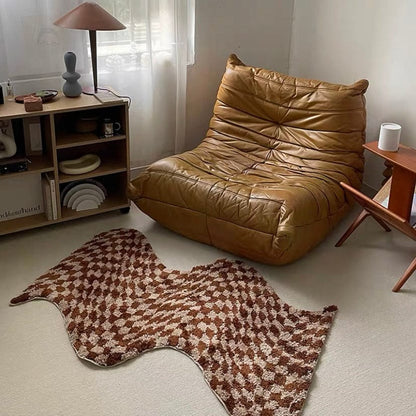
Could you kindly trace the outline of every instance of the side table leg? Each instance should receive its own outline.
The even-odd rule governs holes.
[[[416,256],[415,258],[411,263],[404,273],[400,279],[396,284],[392,290],[394,292],[398,292],[401,288],[406,282],[416,269]]]
[[[367,216],[371,216],[383,227],[385,231],[390,232],[391,230],[386,223],[374,215],[373,215],[369,212],[367,210],[363,209],[363,210],[356,218],[349,228],[335,245],[335,247],[340,247],[352,233],[363,221]]]
[[[386,223],[374,215],[371,216],[384,228],[386,232],[390,232],[391,230]]]
[[[347,230],[335,245],[335,247],[340,247],[347,239],[353,232],[364,220],[366,218],[370,215],[370,213],[364,209],[356,218]]]

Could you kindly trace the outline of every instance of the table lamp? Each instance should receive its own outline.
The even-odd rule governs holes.
[[[55,25],[65,28],[87,30],[89,31],[92,65],[93,73],[94,93],[97,93],[97,56],[96,33],[97,30],[109,31],[114,30],[121,30],[126,28],[125,26],[95,2],[84,2],[54,22]]]

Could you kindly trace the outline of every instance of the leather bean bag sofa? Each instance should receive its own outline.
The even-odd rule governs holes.
[[[364,94],[368,86],[368,80],[361,80],[348,86],[292,77],[268,70],[244,65],[235,55],[230,55],[218,93],[213,114],[206,137],[195,149],[157,161],[130,183],[128,194],[140,209],[162,225],[182,235],[256,261],[272,264],[285,264],[298,259],[318,244],[345,215],[352,203],[339,184],[341,180],[357,188],[361,186],[364,163],[362,144],[365,140],[366,116]]]

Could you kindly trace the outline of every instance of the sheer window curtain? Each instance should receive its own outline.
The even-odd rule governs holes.
[[[133,168],[143,166],[168,155],[180,152],[184,149],[186,106],[186,79],[187,65],[192,64],[194,57],[194,28],[195,0],[97,0],[99,4],[127,26],[127,30],[112,32],[97,32],[98,72],[98,87],[110,86],[122,94],[133,98],[130,110],[131,164]],[[0,81],[4,82],[10,78],[15,86],[15,93],[24,93],[43,88],[60,89],[63,83],[60,75],[64,70],[63,56],[66,51],[74,51],[77,56],[77,71],[82,74],[81,84],[92,85],[87,31],[62,29],[53,25],[53,21],[82,2],[78,0],[0,0]]]

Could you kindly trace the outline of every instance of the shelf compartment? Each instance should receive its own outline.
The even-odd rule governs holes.
[[[99,141],[101,143],[87,145],[80,147],[70,147],[58,150],[58,161],[71,160],[81,157],[86,154],[97,154],[101,159],[101,165],[93,171],[78,175],[71,175],[59,172],[59,183],[63,183],[117,173],[127,171],[127,158],[126,141],[112,141],[107,143]]]
[[[72,111],[64,113],[55,114],[54,118],[55,124],[56,149],[64,149],[72,147],[111,141],[121,140],[126,138],[127,127],[124,113],[126,108],[122,102],[120,104],[109,107],[96,108],[88,110],[78,111]],[[115,122],[121,123],[121,129],[117,134],[110,138],[105,139],[99,137],[99,133],[102,127],[104,118],[108,118]],[[79,124],[82,119],[94,119],[93,124],[85,126]],[[82,132],[80,131],[91,128],[90,132]]]
[[[129,207],[129,201],[126,195],[125,190],[127,178],[127,172],[118,173],[105,176],[97,177],[96,180],[100,182],[105,188],[107,192],[106,198],[98,208],[84,211],[77,211],[70,208],[61,206],[62,218],[75,218],[102,212]],[[65,186],[66,185],[61,185],[61,191]]]
[[[56,139],[56,148],[61,149],[84,146],[92,144],[112,142],[126,139],[126,134],[121,134],[115,135],[109,138],[100,138],[97,134],[91,133],[60,133]]]
[[[4,179],[9,178],[20,175],[48,172],[54,171],[53,163],[46,156],[43,155],[39,156],[28,156],[27,159],[32,163],[28,163],[28,170],[26,171],[7,173],[0,176],[0,180],[4,178]]]
[[[31,162],[29,163],[28,164],[28,171],[25,172],[31,173],[40,172],[38,173],[53,171],[54,167],[52,161],[50,160],[46,157],[42,155],[40,156],[27,156],[27,159]],[[24,172],[19,172],[22,173],[26,173]]]

